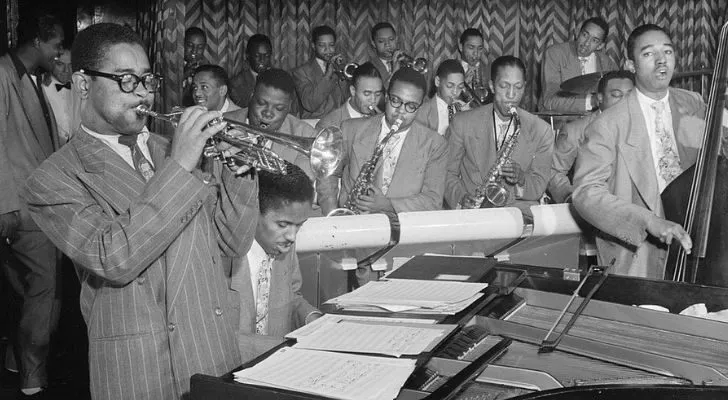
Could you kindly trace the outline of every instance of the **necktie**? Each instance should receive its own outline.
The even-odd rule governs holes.
[[[389,73],[392,73],[393,69],[393,62],[394,61],[391,60],[387,61],[386,65]]]
[[[392,180],[394,171],[395,170],[399,154],[394,155],[393,150],[401,138],[401,134],[395,134],[390,138],[385,147],[383,156],[384,156],[382,167],[382,182],[381,189],[383,194],[386,195]]]
[[[588,57],[578,57],[580,64],[581,70],[581,74],[584,75],[587,73],[586,70],[586,65],[588,61]]]
[[[64,88],[69,89],[69,91],[71,87],[71,83],[69,82],[68,82],[64,84],[60,84],[56,83],[55,86],[57,90],[58,91],[59,91]]]
[[[256,318],[256,334],[263,335],[267,335],[268,321],[270,283],[272,263],[272,259],[270,256],[266,256],[262,261],[258,271],[257,280]]]
[[[120,144],[128,146],[131,151],[135,169],[141,174],[145,181],[149,181],[154,174],[154,168],[150,162],[146,158],[142,152],[137,142],[138,133],[134,135],[121,135],[118,140]]]
[[[667,185],[682,172],[682,170],[676,144],[674,141],[670,124],[665,124],[664,117],[665,104],[662,102],[655,102],[650,106],[656,111],[655,126],[655,131],[658,147],[658,166],[660,175]]]
[[[449,104],[447,107],[448,111],[448,120],[451,121],[452,121],[453,118],[455,113],[455,108],[453,104]]]

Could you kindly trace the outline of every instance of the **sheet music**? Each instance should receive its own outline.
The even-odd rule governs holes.
[[[487,283],[485,283],[421,280],[391,279],[392,280],[370,282],[356,290],[326,302],[340,305],[351,304],[390,305],[426,307],[436,307],[448,303],[454,303],[466,300],[487,287]]]
[[[351,321],[343,321],[324,326],[308,336],[300,337],[294,347],[319,350],[388,355],[399,357],[403,355],[417,355],[432,347],[445,337],[455,326],[449,325],[387,324]]]
[[[397,359],[336,353],[293,348],[282,348],[264,360],[252,367],[234,373],[235,380],[244,383],[282,388],[339,399],[356,400],[394,399],[416,366],[414,359]]]
[[[400,323],[415,324],[434,324],[438,321],[434,319],[410,318],[389,318],[366,316],[362,316],[338,314],[325,314],[314,321],[286,335],[284,337],[297,339],[311,334],[321,328],[327,325],[344,321],[363,321],[394,324]]]

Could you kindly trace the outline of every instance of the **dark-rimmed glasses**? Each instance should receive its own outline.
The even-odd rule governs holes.
[[[387,95],[388,101],[392,107],[396,108],[400,108],[404,104],[405,110],[410,113],[414,112],[422,105],[414,102],[409,102],[405,103],[398,97],[393,95]]]
[[[131,93],[136,90],[140,81],[146,90],[153,93],[159,90],[163,76],[152,73],[148,73],[141,76],[141,77],[131,73],[117,74],[113,74],[92,70],[82,69],[80,72],[90,76],[104,77],[105,78],[115,80],[118,84],[121,91],[125,93]]]

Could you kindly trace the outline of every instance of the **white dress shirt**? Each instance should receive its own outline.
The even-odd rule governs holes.
[[[100,140],[109,147],[130,165],[132,169],[135,169],[134,163],[130,146],[119,143],[118,139],[121,135],[116,134],[114,135],[105,135],[97,133],[82,125],[81,128],[90,135]],[[146,125],[137,137],[137,144],[141,150],[146,159],[147,159],[153,167],[154,163],[152,159],[147,145],[147,141],[150,134]]]
[[[222,106],[220,110],[221,113],[224,113],[228,111],[230,107],[231,103],[229,99],[229,98],[226,97]]]
[[[246,255],[249,267],[253,294],[254,304],[257,304],[258,279],[258,275],[263,261],[269,257],[265,251],[256,240],[254,240],[249,251]]]
[[[51,82],[48,86],[44,85],[41,85],[46,97],[55,117],[59,137],[63,140],[60,142],[64,143],[70,139],[71,133],[72,93],[70,89],[62,88],[58,91],[55,84],[61,84],[56,78],[51,75]]]
[[[444,135],[449,125],[449,119],[448,106],[446,102],[436,94],[435,96],[437,108],[438,118],[438,124],[437,131],[440,135]]]
[[[392,72],[390,65],[390,62],[392,61],[383,59],[380,58],[381,61],[384,65],[387,71],[390,73]]]
[[[346,103],[346,107],[350,118],[360,118],[364,117],[364,115],[358,111],[351,105],[351,99],[352,101],[351,97]]]
[[[317,57],[315,59],[321,70],[324,75],[326,72],[326,62],[323,60]]]
[[[588,57],[582,57],[578,56],[579,62],[581,68],[582,59],[585,59],[585,61],[582,73],[583,75],[597,72],[597,62],[596,55],[593,51]],[[591,96],[587,95],[585,99],[585,110],[588,111],[592,110]]]
[[[656,111],[652,108],[652,104],[658,102],[662,102],[666,105],[662,115],[664,125],[666,129],[672,137],[673,142],[676,143],[673,130],[671,110],[669,103],[669,90],[665,97],[659,100],[652,99],[643,94],[639,89],[635,88],[640,106],[645,120],[650,144],[654,170],[657,178],[659,192],[661,193],[665,188],[667,184],[660,174],[659,162],[660,154],[660,145],[655,130]]]
[[[392,136],[384,150],[381,163],[382,173],[382,181],[384,185],[383,191],[385,195],[394,173],[396,166],[402,147],[410,128],[399,132]],[[387,125],[385,115],[382,119],[380,135],[379,135],[377,143],[380,143],[387,135],[390,131],[390,129]]]

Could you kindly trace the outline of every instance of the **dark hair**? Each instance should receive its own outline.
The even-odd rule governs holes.
[[[594,17],[587,19],[581,26],[580,31],[582,30],[590,23],[595,25],[602,29],[604,33],[601,41],[605,41],[607,37],[609,30],[609,26],[605,20],[603,18],[599,17]]]
[[[25,17],[21,17],[18,23],[17,28],[18,39],[17,41],[18,47],[28,44],[37,38],[41,41],[46,42],[60,35],[60,33],[56,28],[62,25],[58,18],[49,14],[30,14]]]
[[[426,81],[423,75],[410,67],[404,67],[397,70],[392,76],[389,83],[388,92],[390,92],[395,82],[403,82],[408,83],[414,85],[422,90],[423,98],[426,94]]]
[[[440,63],[438,67],[435,75],[441,79],[445,78],[449,75],[455,73],[465,74],[462,64],[458,61],[453,59],[447,59]]]
[[[184,37],[186,39],[191,36],[201,36],[205,41],[206,39],[206,35],[204,31],[201,28],[197,27],[190,27],[185,30]]]
[[[249,39],[246,46],[245,53],[246,55],[250,56],[254,50],[255,50],[260,46],[258,45],[263,45],[267,46],[269,51],[272,51],[272,44],[268,36],[261,34],[253,34]]]
[[[355,87],[358,85],[359,81],[362,77],[379,78],[381,81],[381,75],[374,65],[370,62],[367,62],[358,66],[355,70],[352,77],[352,83]]]
[[[225,85],[230,87],[229,78],[227,72],[221,66],[209,64],[205,64],[196,68],[194,73],[195,75],[202,72],[209,72],[213,77],[217,81],[218,85]]]
[[[258,75],[256,83],[256,88],[261,85],[278,89],[285,92],[290,96],[291,100],[295,100],[295,84],[291,75],[287,72],[281,69],[275,68],[271,68],[266,70]]]
[[[300,167],[290,163],[286,165],[286,174],[281,174],[273,173],[263,170],[258,172],[259,187],[258,192],[260,214],[264,214],[271,209],[278,209],[288,204],[295,202],[313,202],[314,196],[314,188],[310,179]]]
[[[627,55],[629,59],[634,61],[634,57],[635,43],[638,38],[644,34],[652,31],[656,31],[663,32],[666,36],[670,37],[667,31],[663,28],[655,24],[645,24],[635,28],[630,34],[627,41]]]
[[[315,27],[312,31],[312,42],[315,43],[321,36],[328,35],[332,35],[334,39],[335,42],[337,38],[335,31],[330,27],[325,25]]]
[[[473,28],[467,28],[461,35],[459,41],[459,42],[462,46],[469,37],[474,37],[476,36],[482,39],[483,39],[483,36],[479,29]]]
[[[525,66],[523,62],[520,58],[510,55],[502,56],[495,59],[491,65],[491,79],[494,83],[498,74],[500,70],[506,67],[516,67],[520,69],[525,79],[526,77],[526,70]]]
[[[635,81],[635,78],[633,73],[627,70],[618,70],[616,71],[610,71],[603,75],[599,81],[597,89],[598,93],[603,93],[609,81],[615,79],[629,79],[634,85]]]
[[[71,49],[72,70],[77,71],[81,69],[89,69],[94,70],[99,68],[102,61],[106,56],[108,51],[111,46],[121,43],[144,45],[140,38],[130,27],[113,23],[100,23],[91,25],[77,34]]]
[[[374,42],[377,32],[380,30],[388,28],[392,30],[395,34],[396,36],[396,31],[394,27],[391,23],[387,22],[380,22],[376,24],[371,28],[371,38]]]

